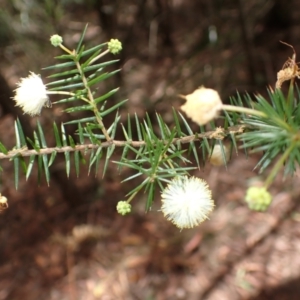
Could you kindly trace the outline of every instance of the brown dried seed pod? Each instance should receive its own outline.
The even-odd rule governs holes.
[[[294,53],[292,57],[293,58],[288,58],[288,59],[284,64],[282,68],[277,74],[277,80],[275,86],[275,88],[280,89],[282,85],[282,83],[289,80],[293,80],[295,77],[300,78],[300,71],[298,65],[298,63],[296,63],[296,54],[293,46],[284,42],[280,42],[292,48]]]

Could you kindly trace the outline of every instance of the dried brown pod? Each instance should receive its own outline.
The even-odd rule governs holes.
[[[282,68],[277,74],[277,80],[275,86],[275,88],[280,89],[282,85],[282,83],[289,80],[293,80],[295,77],[300,78],[300,71],[298,65],[298,63],[296,61],[296,54],[295,50],[293,46],[287,43],[280,41],[282,43],[292,48],[294,53],[293,54],[292,58],[288,58],[288,59],[284,64]]]

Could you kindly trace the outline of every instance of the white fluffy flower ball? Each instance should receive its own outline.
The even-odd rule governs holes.
[[[204,125],[218,116],[219,112],[222,108],[222,102],[219,95],[217,91],[208,88],[200,87],[191,94],[181,97],[186,98],[187,102],[181,106],[181,110],[183,110],[186,114],[189,117],[195,122],[200,125]]]
[[[179,228],[191,228],[198,225],[206,219],[207,219],[209,214],[214,208],[214,203],[212,199],[211,191],[205,181],[199,178],[183,176],[183,177],[175,177],[162,193],[162,200],[163,204],[161,209],[166,218],[169,220]]]
[[[32,116],[39,115],[43,106],[49,106],[50,104],[46,88],[41,79],[40,76],[32,72],[31,71],[29,76],[25,78],[21,78],[20,82],[17,83],[17,88],[15,91],[15,95],[13,98],[16,102],[16,106],[20,106],[24,112]]]

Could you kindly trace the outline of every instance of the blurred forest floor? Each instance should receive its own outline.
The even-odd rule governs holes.
[[[89,174],[87,167],[83,165],[79,179],[72,172],[70,179],[66,181],[64,161],[57,162],[52,173],[53,179],[48,188],[45,182],[38,186],[36,173],[27,181],[21,175],[18,191],[14,187],[13,165],[7,161],[2,161],[1,193],[9,199],[9,209],[0,215],[0,300],[39,299],[60,300],[178,300],[182,299],[195,300],[236,300],[299,299],[300,289],[300,208],[298,202],[300,196],[299,173],[292,178],[283,179],[283,174],[279,174],[270,190],[275,199],[266,213],[251,212],[243,202],[245,191],[253,180],[262,180],[263,176],[253,169],[259,160],[259,154],[248,157],[242,152],[233,155],[228,167],[215,167],[208,164],[193,174],[206,180],[213,192],[216,207],[209,220],[194,229],[180,231],[167,221],[159,210],[160,204],[159,194],[150,212],[144,213],[145,194],[133,203],[133,213],[124,217],[117,214],[115,208],[118,201],[123,199],[134,183],[121,184],[124,175],[118,173],[115,165],[110,165],[106,176]],[[167,36],[154,42],[157,25],[154,21],[149,34],[145,34],[143,26],[135,25],[126,9],[120,17],[124,22],[112,32],[105,32],[112,37],[125,38],[124,51],[121,57],[121,75],[109,84],[121,86],[120,99],[129,98],[123,116],[126,121],[126,113],[136,113],[143,119],[147,110],[151,116],[156,111],[162,114],[165,120],[172,120],[171,107],[179,108],[180,102],[177,94],[188,94],[201,85],[217,89],[225,100],[237,90],[242,91],[266,93],[265,86],[276,83],[276,73],[292,53],[291,49],[278,43],[280,39],[293,44],[296,38],[292,33],[300,28],[296,22],[289,31],[272,29],[267,37],[258,25],[254,49],[256,67],[253,79],[245,56],[242,39],[233,34],[236,29],[232,20],[236,11],[230,6],[219,14],[229,22],[216,21],[222,33],[220,45],[205,47],[201,44],[205,31],[195,26],[200,20],[192,6],[187,10],[185,26],[178,11],[174,16],[170,43]],[[38,69],[54,62],[51,58],[59,53],[48,45],[43,51],[31,54],[7,47],[3,54],[1,72],[13,90],[19,77],[27,76],[28,70],[39,73]],[[90,44],[103,42],[104,34],[98,23],[98,15],[91,9],[82,15],[81,6],[67,14],[61,28],[64,33],[65,44],[76,43],[80,32],[89,21],[87,39]],[[3,113],[0,120],[0,130],[1,142],[8,147],[14,145],[14,113]],[[63,117],[57,108],[53,111],[45,109],[39,119],[45,125]],[[250,5],[246,9],[257,9],[260,1],[249,1]],[[292,10],[292,21],[299,17],[297,10]],[[230,40],[235,40],[236,44],[225,44]],[[202,21],[209,26],[208,21],[203,17]],[[35,119],[30,122],[34,127]]]

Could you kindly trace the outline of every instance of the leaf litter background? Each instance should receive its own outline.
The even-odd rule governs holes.
[[[280,173],[270,190],[275,199],[267,213],[250,212],[243,202],[244,193],[251,181],[263,179],[254,168],[259,159],[259,155],[246,156],[242,150],[238,154],[234,153],[227,169],[208,165],[193,174],[206,179],[212,189],[216,207],[209,221],[194,229],[180,231],[161,216],[159,194],[151,212],[144,213],[145,195],[141,195],[133,204],[133,214],[123,217],[115,212],[116,203],[123,199],[134,183],[120,184],[129,171],[119,174],[115,165],[111,164],[104,180],[100,171],[96,178],[93,173],[88,176],[87,167],[83,166],[79,179],[73,174],[67,180],[63,158],[57,162],[52,170],[50,188],[44,181],[38,186],[36,173],[26,183],[22,175],[18,191],[14,187],[12,162],[2,161],[1,191],[9,200],[9,209],[0,215],[0,300],[10,299],[158,299],[233,299],[298,299],[300,271],[300,217],[298,201],[300,193],[298,170],[293,178],[284,179]],[[40,23],[45,13],[45,7],[32,1],[27,3],[35,4],[35,10],[26,6],[17,9],[29,12],[30,22],[26,29],[18,23],[19,15],[12,13],[8,2],[2,1],[4,9],[12,25],[10,40],[2,45],[1,75],[13,90],[20,76],[26,76],[29,70],[41,73],[40,68],[54,63],[52,57],[60,53],[48,44],[48,37],[54,33],[63,34],[66,45],[76,45],[81,29],[89,22],[86,43],[91,45],[116,36],[125,43],[121,58],[122,74],[99,90],[121,85],[120,99],[130,99],[123,113],[125,121],[127,111],[144,117],[147,110],[152,117],[155,112],[161,113],[166,121],[172,121],[171,107],[178,108],[181,103],[176,94],[188,94],[200,85],[218,89],[225,102],[229,95],[244,91],[265,93],[265,86],[275,83],[276,73],[291,54],[290,49],[279,44],[278,40],[285,40],[299,50],[296,33],[299,26],[296,0],[285,5],[287,21],[273,14],[276,8],[282,12],[281,1],[252,1],[238,7],[234,1],[224,1],[220,7],[217,2],[196,4],[192,1],[141,1],[145,6],[128,1],[111,4],[115,11],[106,27],[102,17],[100,25],[97,5],[92,1],[87,5],[70,1],[62,7],[64,15],[52,25]],[[5,102],[11,100],[3,97],[0,124],[1,142],[8,147],[14,144],[14,118],[21,113],[13,108],[9,111]],[[49,145],[52,141],[51,124],[55,120],[61,122],[70,117],[61,114],[59,106],[51,110],[45,109],[39,119],[45,129],[49,128]],[[214,46],[207,42],[207,28],[212,24],[218,28],[219,42]],[[101,8],[110,9],[109,3],[99,0]],[[252,51],[250,58],[245,49],[248,42]],[[34,129],[35,119],[25,119]],[[248,16],[244,26],[239,15]],[[248,30],[246,42],[243,26]]]

